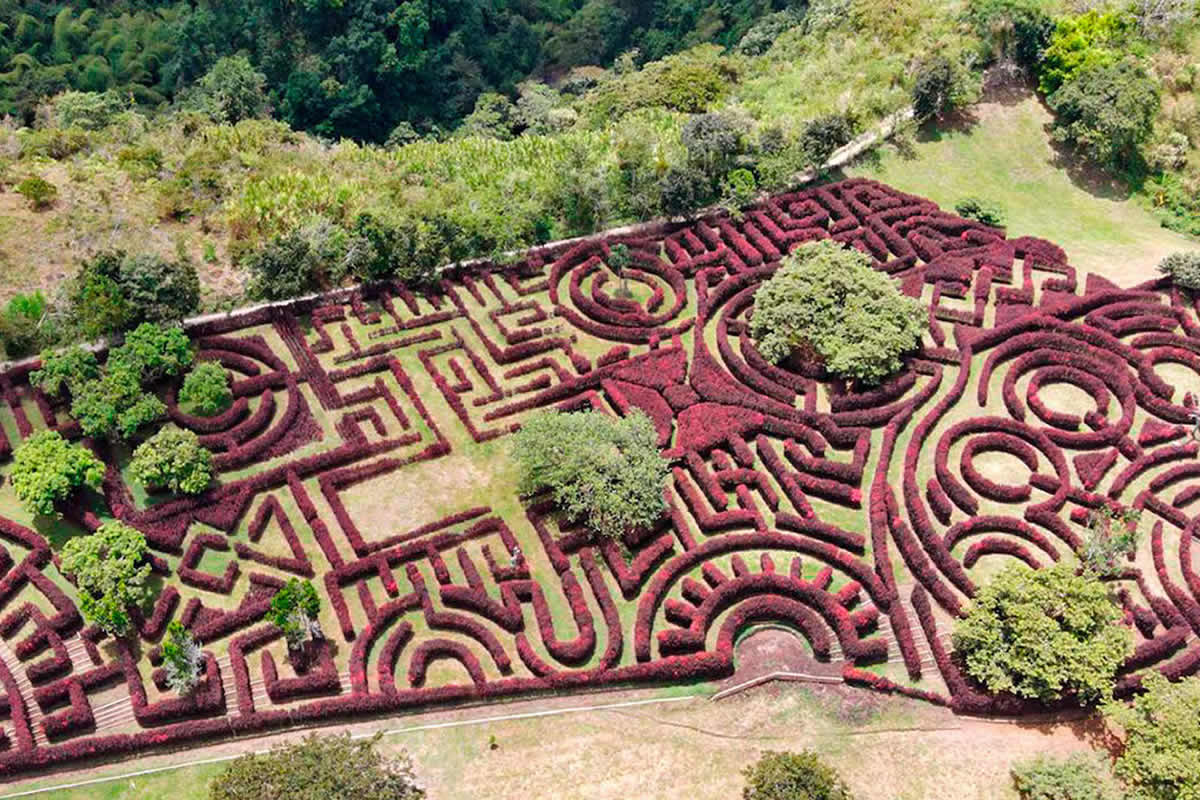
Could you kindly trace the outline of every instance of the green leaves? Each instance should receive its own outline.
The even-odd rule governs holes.
[[[1106,721],[1117,724],[1124,732],[1124,748],[1115,765],[1116,773],[1141,791],[1134,797],[1158,800],[1200,800],[1200,710],[1200,678],[1192,676],[1173,684],[1156,671],[1147,671],[1142,679],[1145,693],[1138,696],[1129,704],[1112,703],[1103,708]]]
[[[101,378],[87,382],[75,393],[71,408],[71,416],[77,420],[86,436],[131,437],[144,425],[161,418],[166,412],[166,405],[154,395],[143,390],[135,369],[127,365],[117,364],[106,368]]]
[[[131,369],[141,383],[150,383],[166,377],[180,375],[192,362],[194,357],[191,348],[190,340],[182,329],[177,327],[162,327],[149,323],[143,323],[127,335],[122,345],[114,349],[110,354],[107,366],[110,370],[120,366]]]
[[[130,467],[130,475],[151,490],[168,489],[174,493],[199,494],[208,487],[212,479],[212,454],[200,444],[197,436],[194,432],[173,428],[164,428],[136,448]]]
[[[902,296],[892,279],[873,269],[867,255],[826,240],[802,247],[786,258],[777,273],[756,292],[750,331],[763,357],[778,363],[798,351],[810,351],[820,357],[829,373],[871,384],[879,382],[902,367],[901,356],[919,346],[926,323],[926,312],[918,301]]]
[[[1129,632],[1118,624],[1121,614],[1106,585],[1090,574],[1076,575],[1070,567],[1062,565],[1034,571],[1020,565],[1010,566],[977,593],[969,613],[957,623],[953,635],[954,647],[963,658],[969,675],[993,692],[1005,692],[1048,703],[1072,695],[1083,705],[1110,697],[1117,668],[1133,650]]]
[[[52,397],[62,397],[64,390],[70,390],[74,395],[85,382],[99,377],[100,369],[94,353],[76,345],[59,351],[46,351],[41,354],[42,367],[30,373],[30,383]]]
[[[69,540],[61,552],[62,571],[75,579],[79,589],[80,608],[86,620],[115,635],[121,635],[128,630],[130,623],[127,607],[141,602],[146,593],[145,583],[152,570],[146,559],[148,551],[144,536],[138,530],[119,522],[109,522],[99,527],[95,533]]]
[[[623,419],[615,419],[593,412],[561,413],[544,412],[530,417],[514,437],[513,454],[520,467],[520,490],[527,494],[549,490],[558,508],[567,519],[580,521],[600,535],[615,539],[627,531],[654,525],[665,510],[663,488],[667,473],[667,462],[659,453],[654,425],[646,415],[638,411]]]
[[[297,647],[306,639],[310,631],[310,622],[316,619],[320,610],[319,596],[310,582],[291,578],[280,588],[272,599],[268,619],[282,629],[290,646]]]
[[[1090,63],[1081,68],[1078,73],[1046,99],[1056,115],[1053,130],[1055,139],[1072,146],[1100,165],[1120,169],[1136,168],[1140,163],[1140,146],[1151,137],[1161,102],[1157,83],[1135,60],[1129,58],[1118,63]]]
[[[31,436],[14,450],[12,470],[9,479],[18,498],[30,513],[49,515],[56,514],[55,504],[66,499],[78,488],[84,485],[98,487],[104,475],[104,464],[84,446],[67,442],[57,431],[42,431]]]
[[[180,404],[203,416],[212,416],[226,409],[232,401],[232,391],[229,384],[229,375],[219,363],[206,361],[195,366],[186,376],[178,396]]]

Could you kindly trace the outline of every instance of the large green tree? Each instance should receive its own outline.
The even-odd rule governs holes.
[[[131,621],[128,608],[143,601],[147,592],[146,583],[151,572],[146,541],[141,532],[123,523],[113,521],[100,526],[94,533],[69,540],[63,548],[61,555],[62,571],[74,579],[79,589],[80,608],[86,620],[115,635],[121,635],[128,631]]]
[[[1133,650],[1129,631],[1120,624],[1121,612],[1107,586],[1092,574],[1077,575],[1069,565],[1062,564],[1034,571],[1022,565],[1011,565],[978,591],[967,614],[954,625],[953,644],[969,675],[993,692],[1008,692],[1020,697],[1050,702],[1071,696],[1083,704],[1110,697],[1117,669]]]
[[[158,397],[144,389],[136,368],[125,364],[118,363],[106,366],[101,377],[84,383],[73,395],[70,412],[86,435],[118,439],[131,437],[143,426],[162,418],[166,412],[166,406]]]
[[[212,453],[200,444],[198,436],[191,431],[170,427],[165,427],[136,448],[130,466],[130,475],[151,490],[168,490],[172,492],[186,494],[198,494],[204,491],[213,479]]]
[[[627,417],[616,419],[594,412],[557,413],[543,412],[529,418],[513,439],[513,454],[520,471],[520,490],[526,494],[548,491],[565,518],[582,523],[604,537],[617,537],[630,530],[654,525],[665,511],[663,492],[668,464],[658,451],[656,431],[650,419],[639,410]]]
[[[1137,168],[1141,161],[1140,148],[1150,138],[1161,103],[1158,86],[1152,77],[1134,59],[1126,59],[1116,63],[1101,63],[1086,66],[1046,99],[1055,114],[1052,131],[1055,139],[1073,147],[1083,155],[1101,165],[1118,169]]]
[[[879,382],[902,367],[902,356],[917,348],[927,324],[925,306],[901,294],[896,283],[883,273],[873,269],[868,255],[827,240],[803,246],[785,258],[777,272],[756,291],[750,327],[753,338],[763,356],[777,363],[800,351],[818,355],[830,373],[870,384]]]
[[[15,449],[9,479],[18,498],[31,513],[50,515],[56,513],[56,504],[67,499],[79,488],[85,486],[98,487],[104,475],[104,464],[84,446],[67,442],[57,431],[42,431],[29,437]]]

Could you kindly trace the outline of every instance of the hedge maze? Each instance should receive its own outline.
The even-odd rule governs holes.
[[[758,622],[788,625],[847,681],[980,713],[1019,713],[1024,705],[973,687],[949,653],[949,625],[987,575],[1013,558],[1036,566],[1076,557],[1091,511],[1110,501],[1142,509],[1146,541],[1113,578],[1139,646],[1122,673],[1125,690],[1149,667],[1178,677],[1200,669],[1200,582],[1192,553],[1200,530],[1200,467],[1187,416],[1200,389],[1200,324],[1193,301],[1162,283],[1127,289],[1075,272],[1060,249],[1040,239],[1013,238],[876,183],[851,181],[773,198],[743,214],[663,228],[654,236],[610,236],[532,252],[513,266],[467,269],[425,297],[395,286],[266,309],[192,327],[199,358],[219,362],[235,376],[233,406],[215,418],[188,417],[167,392],[171,418],[215,452],[220,481],[199,498],[148,499],[124,479],[127,455],[91,442],[109,466],[101,501],[78,502],[60,522],[30,519],[0,487],[0,773],[319,720],[555,690],[728,677],[738,636]],[[860,392],[803,366],[771,365],[757,353],[747,331],[754,291],[789,249],[824,236],[862,248],[929,308],[926,344],[898,376]],[[505,472],[504,440],[531,411],[549,408],[648,413],[673,464],[663,522],[618,545],[561,523],[542,498],[517,498]],[[83,625],[70,582],[57,571],[52,540],[97,527],[109,513],[146,533],[161,590],[137,616],[137,635],[117,641]],[[325,638],[290,658],[281,631],[265,619],[273,593],[290,577],[312,578],[320,591]],[[47,426],[77,438],[65,414],[15,372],[0,377],[0,450]],[[206,672],[197,691],[181,699],[166,689],[158,644],[170,620],[182,621],[204,648]],[[618,242],[627,245],[633,263],[617,276],[605,259]]]

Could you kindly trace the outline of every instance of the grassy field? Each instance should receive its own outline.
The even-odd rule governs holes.
[[[1154,269],[1163,256],[1177,250],[1200,248],[1199,243],[1167,230],[1121,185],[1074,167],[1054,148],[1046,130],[1051,118],[1048,110],[1030,93],[1020,93],[1004,100],[978,104],[948,129],[920,132],[912,153],[904,153],[892,146],[881,149],[877,158],[866,160],[847,170],[848,175],[872,177],[904,191],[928,197],[950,211],[959,199],[972,194],[999,204],[1006,211],[1009,236],[1031,235],[1046,238],[1065,248],[1074,267],[1101,274],[1124,287],[1158,275]]]
[[[953,797],[959,800],[1015,798],[1008,775],[1012,764],[1041,752],[1062,753],[1086,749],[1086,738],[1078,726],[1013,725],[958,718],[939,708],[843,687],[810,688],[785,683],[716,703],[700,698],[672,703],[427,730],[384,737],[380,746],[386,752],[409,751],[432,800],[537,797],[610,799],[630,797],[723,800],[738,796],[742,784],[741,769],[765,750],[814,749],[841,771],[858,798],[888,800]],[[68,790],[40,792],[33,797],[61,800],[203,800],[209,780],[224,767],[210,764]],[[25,788],[127,773],[164,763],[158,757],[40,781]],[[578,703],[609,703],[602,697],[582,699]],[[511,713],[509,708],[491,707],[487,714]],[[403,721],[412,726],[424,720],[410,718]],[[488,747],[494,735],[497,748]]]

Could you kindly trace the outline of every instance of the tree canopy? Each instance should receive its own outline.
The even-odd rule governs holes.
[[[297,742],[278,746],[267,753],[254,753],[237,758],[210,783],[209,800],[323,800],[361,798],[375,800],[421,800],[426,795],[416,778],[407,754],[402,752],[394,758],[384,758],[377,749],[379,735],[371,739],[353,741],[348,734],[323,736],[312,734]]]
[[[146,594],[146,583],[151,571],[146,540],[141,532],[123,523],[114,521],[101,525],[94,533],[69,540],[61,551],[62,572],[74,578],[79,588],[80,609],[87,621],[112,634],[121,635],[127,631],[131,622],[127,608],[141,602]]]
[[[1104,710],[1106,720],[1117,725],[1123,733],[1124,748],[1115,765],[1116,773],[1139,790],[1135,797],[1157,800],[1197,800],[1200,796],[1200,709],[1200,677],[1193,676],[1173,683],[1157,672],[1148,671],[1143,678],[1144,692],[1127,704],[1116,702],[1107,705]]]
[[[127,97],[150,107],[175,99],[229,123],[273,111],[291,126],[329,136],[382,142],[402,122],[426,130],[457,124],[486,92],[508,93],[538,70],[564,72],[575,65],[608,65],[623,51],[637,45],[641,58],[656,59],[704,41],[733,46],[762,17],[790,5],[784,0],[687,0],[669,3],[633,3],[626,0],[540,0],[519,4],[458,0],[415,1],[349,0],[291,3],[221,0],[193,4],[158,0],[134,0],[80,10],[43,3],[0,2],[0,61],[9,71],[0,75],[0,111],[31,120],[40,101],[63,91],[74,90],[66,120],[87,126],[121,111]]]
[[[644,413],[636,411],[627,417],[617,419],[593,412],[556,413],[544,412],[530,417],[514,437],[512,451],[520,471],[520,490],[526,494],[549,491],[556,505],[567,519],[580,522],[602,536],[617,537],[631,530],[654,525],[665,511],[663,489],[667,474],[667,463],[658,450],[656,429]]]
[[[205,361],[198,364],[187,374],[179,391],[178,398],[180,404],[190,408],[193,412],[205,416],[212,416],[226,409],[232,401],[232,393],[228,373],[220,364],[212,361]]]
[[[198,494],[204,491],[213,479],[212,454],[200,444],[198,436],[191,431],[170,427],[165,427],[136,448],[130,466],[130,475],[151,490],[168,490],[175,493]]]
[[[851,800],[851,794],[834,769],[823,762],[815,753],[806,750],[800,753],[767,751],[757,762],[743,770],[746,781],[742,794],[743,800]]]
[[[869,256],[826,239],[801,247],[785,258],[777,272],[756,291],[750,326],[752,337],[763,356],[773,362],[783,361],[799,349],[812,349],[830,373],[870,384],[879,382],[902,367],[902,356],[918,347],[927,324],[925,308],[916,300],[903,296],[894,280],[872,268]]]
[[[1033,571],[1023,565],[1011,565],[978,591],[966,616],[957,622],[953,635],[954,648],[964,660],[968,674],[992,692],[1006,692],[1049,703],[1071,695],[1083,705],[1110,697],[1117,669],[1134,648],[1128,630],[1120,625],[1121,611],[1104,583],[1091,574],[1076,575],[1070,566],[1061,564]]]
[[[1046,99],[1056,114],[1052,130],[1056,139],[1074,147],[1082,154],[1103,166],[1119,169],[1137,168],[1140,164],[1142,145],[1151,137],[1161,102],[1158,87],[1153,78],[1134,60],[1128,59],[1115,63],[1088,64]]]
[[[98,487],[105,473],[104,463],[84,446],[67,442],[57,431],[41,431],[30,436],[15,449],[9,479],[18,498],[30,512],[49,516],[56,513],[56,504],[67,499],[81,486]]]

